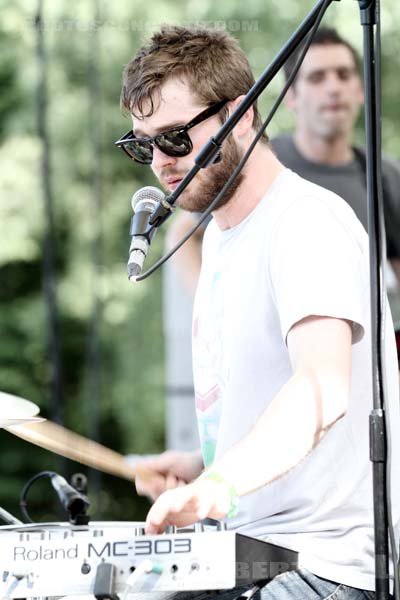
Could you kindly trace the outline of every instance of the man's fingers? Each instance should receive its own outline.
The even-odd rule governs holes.
[[[194,487],[190,485],[183,487],[178,487],[174,490],[168,491],[158,498],[150,510],[146,520],[146,533],[151,534],[162,533],[169,524],[184,527],[208,516],[213,504],[212,496],[207,495],[199,497]]]
[[[172,474],[168,473],[165,479],[165,490],[169,490],[174,489],[178,486],[178,480],[176,476]]]
[[[179,458],[177,452],[169,450],[157,455],[149,457],[145,457],[141,460],[137,462],[138,465],[144,467],[142,468],[150,469],[159,473],[166,475],[170,470],[174,470],[179,462]]]
[[[155,533],[161,533],[170,524],[175,524],[176,518],[176,513],[179,513],[182,509],[186,501],[187,494],[185,494],[186,488],[179,488],[180,495],[175,492],[179,490],[171,490],[166,492],[160,496],[151,508],[147,516],[146,523],[146,533],[150,534]]]
[[[137,493],[142,496],[147,496],[154,500],[160,496],[165,490],[165,477],[155,472],[151,478],[142,479],[139,477],[136,478],[135,483]]]
[[[144,495],[149,497],[153,500],[155,500],[163,493],[168,490],[171,490],[185,485],[184,481],[171,474],[165,476],[159,473],[153,473],[151,477],[147,477],[144,479],[137,477],[135,481],[136,486],[136,490],[139,495]]]
[[[147,496],[154,501],[163,493],[168,490],[171,490],[179,486],[185,485],[186,482],[180,478],[179,474],[174,473],[178,463],[179,465],[178,454],[174,451],[166,451],[160,455],[153,457],[144,458],[136,463],[138,470],[138,474],[135,481],[137,493],[143,496]],[[145,477],[140,475],[140,466],[147,472]]]

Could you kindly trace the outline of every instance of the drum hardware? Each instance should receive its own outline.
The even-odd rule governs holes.
[[[88,490],[88,482],[87,478],[84,474],[80,473],[76,473],[71,476],[71,483],[72,487],[76,489],[77,491],[86,496],[87,496]]]

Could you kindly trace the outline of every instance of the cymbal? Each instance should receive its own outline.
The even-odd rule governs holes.
[[[57,424],[37,416],[39,409],[34,403],[4,392],[0,392],[0,428],[4,428],[14,435],[51,452],[55,453],[93,468],[130,480],[134,480],[136,476],[147,479],[155,475],[143,466],[133,466],[128,463],[124,456],[92,440],[86,438]]]
[[[21,418],[9,418],[11,419],[4,418],[0,418],[0,428],[6,428],[8,427],[21,425],[25,423],[40,422],[44,421],[46,419],[39,417],[25,417]]]
[[[40,421],[44,419],[35,416],[39,413],[39,407],[33,403],[17,396],[4,392],[0,392],[0,427],[4,427],[21,424],[28,421]]]

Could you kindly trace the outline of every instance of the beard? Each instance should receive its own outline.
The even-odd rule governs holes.
[[[204,212],[210,205],[214,199],[220,192],[228,179],[241,160],[242,156],[234,139],[230,135],[223,145],[221,161],[202,170],[198,173],[193,181],[178,199],[177,205],[188,212]],[[214,208],[215,210],[228,203],[240,186],[244,178],[242,171],[222,197]],[[192,184],[194,189],[190,190]]]

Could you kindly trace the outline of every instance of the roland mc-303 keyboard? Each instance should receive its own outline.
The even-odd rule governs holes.
[[[75,526],[65,523],[40,524],[0,527],[0,598],[22,598],[93,594],[98,598],[114,598],[129,591],[136,592],[158,591],[217,590],[268,580],[280,573],[297,567],[297,553],[232,531],[221,530],[221,526],[207,527],[197,523],[194,529],[150,536],[144,534],[143,523],[108,522],[98,523],[94,522],[86,526]]]

